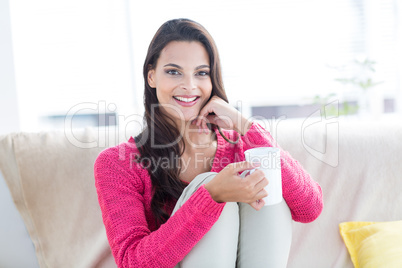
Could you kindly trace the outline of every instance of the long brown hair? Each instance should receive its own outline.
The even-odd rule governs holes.
[[[143,73],[145,85],[144,98],[144,103],[145,109],[144,118],[145,128],[135,139],[136,144],[140,154],[136,161],[147,162],[146,166],[152,182],[153,192],[153,197],[151,203],[151,209],[156,221],[157,228],[169,218],[167,204],[177,201],[186,185],[179,178],[181,170],[180,156],[184,153],[184,141],[180,137],[180,133],[172,118],[170,118],[162,112],[159,106],[155,88],[151,88],[147,79],[149,70],[155,69],[159,57],[163,48],[169,43],[173,41],[196,41],[201,43],[209,54],[210,66],[210,76],[212,84],[212,88],[211,97],[215,95],[228,102],[224,88],[222,78],[220,61],[217,48],[214,41],[211,36],[203,26],[198,23],[188,19],[175,19],[166,22],[158,29],[149,46],[143,68]],[[169,165],[160,166],[161,161],[152,161],[152,159],[169,159]],[[213,130],[216,126],[210,125]]]

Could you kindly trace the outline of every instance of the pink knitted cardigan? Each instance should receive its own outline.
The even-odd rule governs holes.
[[[216,203],[207,191],[202,185],[181,208],[165,223],[158,228],[154,224],[155,220],[151,211],[152,185],[147,171],[134,161],[134,157],[138,152],[133,137],[128,141],[115,147],[109,148],[100,153],[95,163],[94,171],[96,188],[109,243],[116,262],[119,267],[174,267],[208,231],[218,219],[225,203]],[[301,222],[310,222],[316,219],[322,211],[323,203],[321,188],[287,152],[281,150],[281,158],[283,189],[283,196],[291,211],[293,220]],[[253,122],[249,130],[236,145],[226,142],[216,129],[217,149],[211,172],[219,172],[229,163],[244,161],[244,151],[250,148],[265,146],[278,147],[268,131],[257,123]],[[226,137],[234,141],[238,135],[235,131],[223,130]],[[172,210],[175,204],[167,204]]]

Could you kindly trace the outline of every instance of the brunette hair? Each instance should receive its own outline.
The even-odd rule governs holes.
[[[169,218],[166,205],[173,201],[177,201],[186,185],[179,178],[181,168],[180,157],[184,151],[184,142],[178,129],[173,120],[163,113],[159,106],[155,88],[152,88],[148,83],[148,72],[156,67],[157,61],[163,48],[169,43],[173,41],[193,41],[200,42],[208,52],[210,64],[210,76],[212,84],[212,88],[211,97],[215,95],[228,102],[224,88],[222,78],[220,61],[217,48],[213,39],[206,29],[198,23],[188,19],[174,19],[166,22],[158,29],[149,46],[143,67],[143,73],[145,86],[144,95],[144,103],[145,109],[144,118],[145,128],[139,135],[135,137],[135,141],[140,154],[136,159],[144,164],[144,160],[148,160],[146,166],[152,182],[153,191],[153,195],[151,203],[151,209],[156,221],[157,228]],[[167,166],[169,167],[158,165],[159,161],[148,161],[151,159],[162,159],[168,159],[171,163]],[[212,130],[216,128],[216,125],[208,124]]]

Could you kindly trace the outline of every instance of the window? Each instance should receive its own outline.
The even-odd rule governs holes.
[[[92,125],[96,125],[97,120],[92,120],[94,114],[116,112],[114,113],[135,113],[133,82],[132,58],[129,40],[125,1],[114,1],[106,0],[102,1],[88,0],[53,1],[38,0],[34,1],[23,0],[15,1],[10,0],[11,17],[15,59],[16,76],[22,128],[24,130],[64,127],[63,116],[73,113],[77,115],[74,120]],[[77,121],[77,127],[82,125]]]
[[[16,1],[10,0],[16,74],[22,129],[34,129],[59,125],[49,121],[77,110],[76,107],[86,103],[91,105],[80,110],[76,114],[88,114],[87,120],[100,112],[128,117],[133,114],[142,115],[143,86],[142,67],[148,44],[159,26],[166,20],[179,17],[187,17],[199,22],[209,30],[217,43],[221,57],[225,86],[231,103],[237,107],[242,107],[242,112],[250,116],[258,112],[269,118],[274,111],[290,117],[302,115],[309,109],[316,109],[312,99],[317,95],[325,96],[334,92],[339,93],[338,98],[358,102],[358,92],[351,87],[337,82],[335,78],[347,78],[355,75],[356,69],[350,68],[343,72],[333,67],[347,66],[356,59],[369,59],[376,62],[373,80],[383,82],[375,87],[373,100],[380,100],[380,111],[392,112],[396,110],[398,96],[402,96],[400,86],[401,68],[398,64],[401,59],[401,53],[397,48],[401,38],[400,5],[397,0],[333,0],[329,1],[309,0],[301,1],[291,0],[251,1],[229,0],[216,1],[206,0],[201,2],[173,0],[169,1],[137,1],[110,0],[32,1],[24,0]],[[39,118],[47,118],[46,122]]]

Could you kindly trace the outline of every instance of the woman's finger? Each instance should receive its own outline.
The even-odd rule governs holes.
[[[262,199],[268,196],[268,192],[264,189],[261,190],[256,194],[255,199],[258,200]]]
[[[263,178],[256,183],[255,188],[258,189],[263,189],[269,184],[269,180],[264,176]]]
[[[246,161],[242,161],[240,162],[236,162],[229,165],[228,166],[232,169],[234,173],[243,172],[241,171],[252,169],[260,166],[260,163],[256,162],[251,163],[251,162]]]
[[[254,208],[254,209],[258,211],[265,205],[265,201],[262,199],[260,199],[251,203],[249,203],[250,206]]]
[[[201,117],[200,116],[199,123],[197,124],[199,127],[199,132],[202,133],[206,133],[204,132],[208,133],[208,131],[207,122],[205,118]]]
[[[207,125],[207,120],[205,120],[204,123],[204,129],[206,134],[210,133],[209,132],[209,129]]]
[[[214,101],[212,98],[200,111],[198,115],[203,119],[207,117],[210,113],[214,113],[213,103]]]

